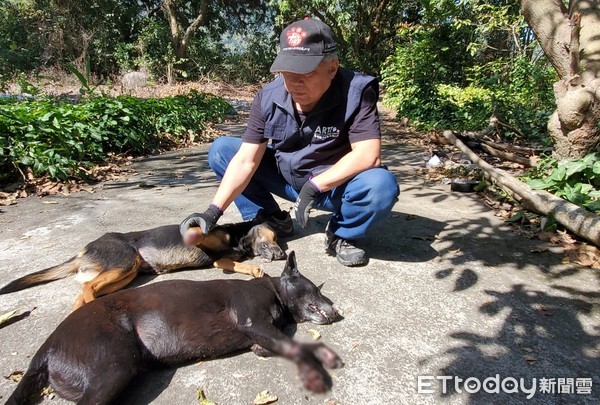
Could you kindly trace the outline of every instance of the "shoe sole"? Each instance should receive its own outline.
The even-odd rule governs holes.
[[[335,251],[329,248],[326,248],[327,253],[331,256],[335,256],[338,262],[343,265],[347,267],[355,267],[362,266],[368,264],[368,258],[363,258],[359,260],[353,261],[346,261],[340,258]]]
[[[347,267],[357,267],[365,265],[368,263],[368,259],[362,259],[358,261],[346,261],[342,260],[339,256],[336,255],[337,261],[341,264]]]

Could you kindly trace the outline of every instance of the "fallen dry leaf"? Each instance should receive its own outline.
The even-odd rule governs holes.
[[[574,243],[577,241],[565,230],[561,230],[563,231],[557,231],[557,233],[559,237],[561,242],[572,244],[570,243]]]
[[[49,399],[53,399],[55,396],[55,392],[53,388],[49,386],[46,387],[42,389],[41,395],[48,398]]]
[[[572,249],[567,252],[567,256],[570,261],[584,266],[597,269],[600,268],[600,250],[593,246],[585,244],[579,244]]]
[[[139,184],[138,182],[138,187],[143,188],[152,188],[156,187],[156,185],[147,183],[145,182],[140,182]]]
[[[526,361],[531,363],[536,362],[537,362],[537,358],[531,355],[524,355],[523,357]]]
[[[547,316],[552,316],[552,313],[546,305],[541,304],[538,306],[538,310],[543,314]]]
[[[207,399],[203,391],[203,389],[199,388],[197,390],[197,398],[199,405],[216,405],[218,404],[214,402]]]
[[[15,382],[19,383],[24,374],[24,371],[13,371],[10,375],[6,376],[3,377],[6,379]]]
[[[278,397],[276,395],[272,394],[267,390],[265,390],[258,393],[253,402],[253,405],[263,405],[272,403],[278,401]]]
[[[7,313],[0,315],[0,326],[5,323],[9,320],[14,317],[18,310],[18,309],[7,312]]]
[[[305,331],[311,335],[313,340],[319,340],[321,337],[321,335],[317,330],[313,329],[309,329]]]

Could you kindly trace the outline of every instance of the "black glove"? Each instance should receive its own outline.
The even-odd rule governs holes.
[[[187,230],[192,227],[200,227],[203,233],[208,233],[215,227],[218,220],[222,215],[223,213],[221,209],[215,205],[211,204],[205,212],[201,213],[194,213],[190,215],[181,222],[180,227],[180,233],[184,237]]]
[[[309,210],[313,208],[316,198],[322,193],[315,184],[310,180],[303,185],[300,191],[297,199],[294,205],[294,210],[296,219],[300,226],[305,229],[307,225],[309,217]]]

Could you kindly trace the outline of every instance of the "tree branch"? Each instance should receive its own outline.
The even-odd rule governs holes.
[[[367,49],[371,49],[376,40],[377,40],[382,18],[388,3],[388,0],[380,0],[376,9],[375,16],[372,20],[372,22],[370,26],[370,30],[369,34],[365,39],[365,44],[367,47]]]
[[[345,48],[347,47],[347,43],[343,37],[343,33],[338,24],[334,24],[337,19],[326,11],[324,15],[320,10],[315,8],[311,8],[311,13],[316,16],[322,21],[327,24],[328,24],[335,34],[335,38],[337,42],[340,47]]]
[[[185,50],[189,42],[199,27],[205,23],[208,10],[208,1],[201,1],[201,10],[199,14],[185,31],[185,33],[182,39],[182,46]]]
[[[180,26],[177,21],[177,19],[171,7],[171,0],[164,0],[161,5],[161,7],[164,11],[166,15],[171,33],[174,47],[178,47],[180,34],[181,30]]]

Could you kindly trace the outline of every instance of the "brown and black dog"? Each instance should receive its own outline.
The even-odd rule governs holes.
[[[223,280],[201,281],[177,280],[165,281],[122,291],[95,300],[70,314],[49,337],[33,357],[28,369],[7,403],[12,405],[32,403],[39,399],[40,390],[48,384],[62,397],[83,404],[112,404],[123,403],[119,395],[139,372],[148,367],[155,366],[171,367],[206,358],[213,358],[249,348],[259,355],[280,355],[294,361],[298,366],[300,378],[306,388],[316,392],[326,391],[331,385],[331,378],[324,368],[337,368],[344,365],[336,353],[322,343],[305,344],[297,342],[281,331],[288,325],[307,321],[318,324],[328,324],[341,319],[330,300],[321,293],[320,289],[298,271],[295,255],[292,250],[280,277],[266,277],[247,280]]]
[[[82,283],[82,291],[74,305],[75,309],[101,296],[120,290],[130,283],[140,273],[160,274],[186,268],[202,268],[213,266],[228,271],[246,274],[256,277],[262,277],[263,271],[259,266],[240,263],[244,259],[257,256],[270,260],[285,259],[285,253],[277,243],[276,234],[268,224],[254,221],[248,221],[221,225],[204,235],[198,227],[191,228],[185,236],[186,244],[180,234],[179,225],[168,225],[142,231],[123,233],[108,233],[86,245],[78,255],[61,264],[29,274],[11,282],[0,289],[0,294],[5,294],[63,278],[76,273],[78,281]]]

